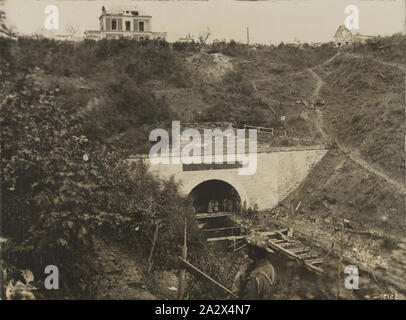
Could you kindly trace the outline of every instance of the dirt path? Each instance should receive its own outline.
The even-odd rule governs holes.
[[[406,188],[404,184],[394,179],[387,175],[384,171],[373,166],[363,159],[360,154],[358,150],[344,145],[335,139],[335,141],[339,149],[348,156],[355,162],[370,172],[378,176],[383,179],[390,184],[394,185],[398,189],[403,193],[406,194]],[[321,109],[317,108],[316,110],[315,125],[317,129],[321,134],[325,142],[329,143],[333,142],[331,136],[325,131],[324,126],[323,113]],[[313,98],[318,96],[322,87],[325,83],[318,74],[314,70],[316,67],[312,69],[307,69],[316,80],[316,84],[315,88],[313,92]],[[380,60],[377,62],[387,65],[398,68],[403,71],[406,71],[406,66],[400,66],[395,63],[385,62]],[[320,65],[321,66],[325,65],[329,63],[335,59],[341,53],[338,53],[332,57],[325,62]],[[351,54],[345,54],[351,57],[362,58],[362,56]]]
[[[395,180],[390,177],[385,173],[383,171],[373,167],[361,157],[358,150],[345,146],[338,142],[337,141],[338,148],[342,151],[347,155],[355,162],[370,172],[378,176],[394,186],[398,189],[404,194],[406,194],[406,188],[404,184]]]
[[[337,52],[334,56],[331,57],[321,64],[318,66],[324,66],[330,63],[341,54],[341,52]]]
[[[100,276],[96,281],[98,281],[97,290],[97,299],[134,300],[154,300],[157,298],[150,293],[145,285],[145,278],[142,266],[135,256],[134,252],[131,252],[124,247],[103,239],[97,238],[94,240],[97,257],[93,263],[94,269],[99,270]]]
[[[319,94],[322,87],[324,83],[324,82],[320,77],[313,69],[309,68],[306,70],[311,73],[311,75],[315,78],[316,82],[316,86],[313,92],[313,94],[312,98],[316,98]]]
[[[325,143],[330,144],[331,142],[331,138],[329,134],[324,130],[323,121],[323,116],[322,112],[320,108],[316,108],[315,113],[314,124],[317,131],[319,131]],[[316,83],[311,99],[314,99],[319,96],[321,89],[324,84],[324,82],[321,78],[313,69],[309,68],[306,70],[312,75],[316,82]],[[336,54],[336,55],[329,59],[330,63],[338,54]],[[327,63],[322,63],[325,64]]]

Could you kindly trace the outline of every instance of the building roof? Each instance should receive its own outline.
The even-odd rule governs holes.
[[[357,40],[355,39],[360,40],[372,39],[376,37],[377,36],[369,35],[365,35],[358,33],[360,32],[354,33],[350,30],[344,25],[340,25],[336,32],[334,36],[334,39],[339,41],[342,40],[352,40],[350,39]]]
[[[107,15],[111,15],[130,16],[137,16],[150,17],[152,16],[148,14],[144,11],[134,6],[133,6],[114,5],[106,9],[105,13],[102,14]]]
[[[335,34],[336,36],[339,35],[352,35],[352,32],[343,24],[339,26]]]

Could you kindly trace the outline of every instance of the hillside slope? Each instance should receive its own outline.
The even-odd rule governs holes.
[[[405,156],[404,152],[405,112],[405,87],[404,66],[380,59],[366,50],[365,55],[341,52],[327,62],[309,70],[314,75],[320,94],[325,101],[325,105],[309,112],[308,121],[318,129],[325,143],[335,146],[314,169],[303,183],[282,202],[280,207],[273,210],[268,217],[264,217],[260,222],[266,224],[270,217],[280,220],[298,230],[319,240],[327,249],[334,241],[334,220],[338,218],[346,218],[350,226],[345,235],[345,246],[344,255],[360,267],[371,272],[379,278],[377,296],[385,292],[391,292],[405,298],[406,286],[403,280],[406,272],[403,261],[406,255],[405,242],[406,238],[405,203]]]

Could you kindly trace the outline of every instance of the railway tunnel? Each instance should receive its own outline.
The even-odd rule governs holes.
[[[209,212],[216,211],[234,211],[237,207],[241,207],[241,197],[238,192],[231,184],[219,179],[212,179],[201,182],[193,188],[189,194],[189,197],[192,201],[197,213]],[[211,207],[210,201],[217,203],[215,208]]]

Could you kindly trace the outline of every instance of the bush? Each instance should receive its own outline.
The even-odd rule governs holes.
[[[57,82],[38,86],[37,82],[45,77],[42,73],[33,73],[29,76],[17,74],[17,70],[7,78],[7,86],[1,86],[1,138],[3,178],[2,188],[4,212],[2,219],[4,236],[12,238],[14,243],[12,250],[3,254],[7,262],[43,275],[45,265],[56,264],[65,278],[60,280],[76,289],[72,291],[80,297],[79,279],[90,278],[92,270],[88,268],[88,261],[93,258],[93,235],[124,234],[133,235],[129,244],[144,247],[156,223],[162,224],[162,232],[157,249],[164,258],[161,263],[166,264],[169,256],[177,257],[177,240],[182,238],[182,227],[178,224],[187,210],[187,202],[179,196],[175,181],[161,181],[151,176],[144,165],[126,162],[130,152],[148,142],[148,134],[152,128],[161,126],[161,122],[168,122],[173,115],[163,100],[157,100],[147,88],[140,86],[127,75],[108,69],[114,76],[110,81],[100,81],[107,86],[102,88],[105,101],[88,112],[83,112],[82,94],[72,100],[79,89],[68,86],[60,88]],[[69,69],[73,74],[80,72],[71,64],[54,70],[55,57],[62,54],[63,44],[48,40],[21,39],[17,47],[17,61],[25,61],[26,54],[21,52],[29,47],[43,50],[48,45],[51,53],[45,58],[37,57],[35,64],[26,59],[26,65],[18,65],[19,70],[26,70],[39,64],[48,72],[63,73],[63,69]],[[94,50],[99,44],[85,42],[72,50]],[[118,48],[129,48],[134,43],[116,43]],[[135,226],[141,226],[139,235],[134,236]],[[141,51],[157,44],[146,43]],[[156,54],[158,61],[169,53]],[[164,46],[158,50],[167,50]],[[91,132],[96,136],[87,136]],[[82,157],[87,154],[87,161]]]
[[[177,42],[173,43],[173,49],[177,51],[194,52],[196,52],[200,50],[200,44],[193,41],[189,42]]]

